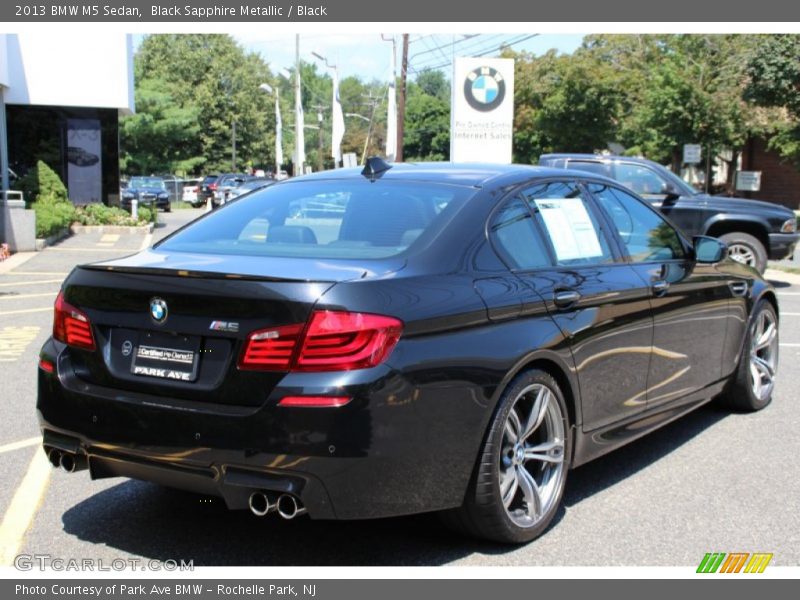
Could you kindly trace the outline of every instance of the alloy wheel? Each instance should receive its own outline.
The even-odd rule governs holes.
[[[730,258],[745,265],[753,267],[757,267],[757,259],[755,253],[752,248],[744,244],[730,244],[728,250],[728,254]]]
[[[762,309],[757,316],[752,331],[750,353],[750,381],[753,394],[760,402],[769,398],[773,388],[777,368],[778,356],[778,323],[772,312]]]
[[[516,398],[506,419],[501,446],[499,476],[500,495],[509,518],[519,527],[530,528],[540,522],[558,500],[565,472],[565,441],[564,420],[560,406],[553,391],[545,385],[537,383],[526,387]]]

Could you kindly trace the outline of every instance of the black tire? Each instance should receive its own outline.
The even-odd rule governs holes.
[[[719,236],[719,239],[725,243],[729,249],[729,256],[735,260],[744,258],[746,263],[753,267],[762,275],[766,268],[768,258],[767,251],[763,244],[755,237],[749,234],[741,232],[732,232]]]
[[[752,314],[737,368],[727,386],[720,399],[721,403],[731,409],[743,412],[753,412],[763,409],[771,402],[774,385],[774,375],[777,370],[779,341],[778,319],[773,305],[769,301],[761,299]],[[760,394],[756,394],[754,382],[754,375],[751,371],[753,343],[754,339],[759,332],[764,330],[760,324],[762,317],[774,325],[774,343],[767,353],[766,347],[757,351],[764,362],[772,367],[772,379],[768,386],[763,387]],[[756,367],[762,386],[766,378],[766,372],[760,372]]]
[[[165,206],[164,211],[164,212],[168,213],[171,212],[171,203],[169,203]]]
[[[560,507],[569,468],[572,439],[567,409],[563,395],[555,379],[545,371],[534,369],[520,374],[508,385],[501,398],[485,438],[463,505],[459,508],[441,513],[442,520],[448,527],[475,537],[502,543],[518,544],[530,542],[546,530]],[[542,507],[543,511],[528,525],[522,526],[514,519],[525,518],[525,508],[517,508],[515,517],[511,515],[513,504],[507,509],[501,496],[502,461],[512,461],[513,450],[509,451],[506,424],[510,414],[519,401],[527,401],[524,391],[536,386],[543,386],[551,391],[547,415],[541,425],[532,431],[537,432],[545,425],[559,421],[560,431],[563,435],[563,446],[560,451],[561,459],[557,480],[552,480],[552,485],[544,483],[549,463],[538,464],[533,466],[541,477],[541,489],[550,490],[547,502]],[[515,486],[512,495],[516,499],[518,494],[523,494],[523,488]],[[524,495],[518,500],[525,505]],[[555,403],[555,407],[551,410],[550,403]]]

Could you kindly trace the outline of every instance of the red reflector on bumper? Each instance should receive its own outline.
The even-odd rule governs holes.
[[[351,401],[351,397],[317,396],[287,396],[280,400],[277,406],[286,407],[337,408],[347,404]]]
[[[55,367],[54,363],[44,358],[40,358],[39,363],[39,367],[46,372],[51,374],[55,372]]]

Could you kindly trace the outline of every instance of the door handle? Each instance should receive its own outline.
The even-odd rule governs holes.
[[[748,288],[747,283],[742,281],[737,281],[729,283],[729,287],[733,295],[738,297],[742,297],[746,295]]]
[[[659,280],[652,284],[652,291],[655,296],[663,296],[668,290],[670,285],[668,281],[663,280]]]
[[[577,291],[571,290],[564,290],[562,291],[555,292],[554,297],[554,302],[557,307],[562,308],[566,308],[576,303],[582,296]]]

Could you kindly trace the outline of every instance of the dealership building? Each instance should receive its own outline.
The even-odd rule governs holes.
[[[4,191],[13,186],[14,175],[22,175],[42,160],[58,174],[69,190],[69,197],[76,204],[116,202],[119,192],[119,115],[132,114],[134,107],[132,36],[118,33],[94,33],[90,36],[75,35],[67,29],[60,33],[0,34],[0,177]],[[10,216],[7,201],[3,211],[4,221],[0,237],[8,237]]]

